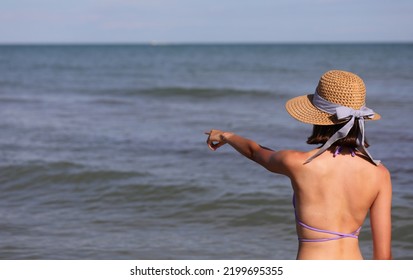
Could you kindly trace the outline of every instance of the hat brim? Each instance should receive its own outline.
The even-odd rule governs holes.
[[[299,121],[310,124],[321,125],[331,125],[338,124],[346,122],[346,120],[338,120],[335,115],[329,114],[320,110],[313,105],[312,101],[314,94],[310,94],[293,98],[288,101],[285,106],[287,111],[291,116]],[[375,113],[373,118],[367,118],[364,120],[377,120],[381,118],[380,114]]]

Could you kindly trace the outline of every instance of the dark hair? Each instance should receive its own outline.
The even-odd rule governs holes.
[[[314,125],[312,135],[307,139],[307,144],[325,144],[329,138],[346,124],[345,122],[341,124],[329,125]],[[357,139],[360,130],[358,122],[356,121],[346,137],[335,142],[335,145],[344,146],[353,148],[357,148]],[[364,145],[367,149],[370,146],[366,138],[364,140]]]

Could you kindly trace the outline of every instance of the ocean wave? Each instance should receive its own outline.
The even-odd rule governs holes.
[[[173,87],[168,87],[164,88],[154,88],[140,91],[141,94],[155,95],[169,97],[181,96],[186,97],[192,97],[203,98],[218,97],[237,96],[248,95],[263,96],[267,96],[272,94],[271,92],[254,90],[235,89],[229,88],[195,88]]]
[[[3,104],[7,103],[12,104],[41,104],[42,102],[41,100],[33,98],[23,98],[15,97],[4,96],[0,97],[0,103]],[[1,88],[1,84],[0,86]]]
[[[168,214],[163,216],[163,218],[181,221],[188,223],[196,223],[209,224],[226,227],[237,227],[267,225],[277,224],[282,225],[289,224],[293,218],[289,199],[277,197],[264,192],[260,193],[239,194],[225,194],[219,197],[211,196],[205,196],[201,199],[194,199],[186,201],[179,207],[171,209]]]
[[[149,176],[150,174],[146,172],[132,172],[100,169],[87,167],[83,165],[69,162],[52,162],[50,163],[36,162],[19,165],[12,165],[0,167],[0,183],[2,186],[3,190],[20,190],[37,186],[72,185],[76,186],[89,185],[97,185],[103,182],[107,182],[132,179],[140,177]]]
[[[101,90],[96,93],[107,94],[113,96],[126,96],[130,97],[137,96],[162,97],[172,97],[195,98],[215,98],[228,97],[243,96],[266,97],[279,96],[283,94],[275,91],[266,90],[248,89],[226,88],[181,87],[156,87],[137,89],[121,89]]]

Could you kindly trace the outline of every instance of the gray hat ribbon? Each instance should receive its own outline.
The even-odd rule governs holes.
[[[366,156],[376,165],[380,165],[380,160],[374,160],[364,145],[364,135],[365,131],[364,126],[365,118],[373,118],[374,114],[375,114],[373,110],[368,108],[364,106],[358,110],[341,105],[330,102],[322,98],[316,91],[313,98],[313,105],[322,111],[332,115],[336,115],[338,120],[349,120],[343,127],[330,137],[326,143],[312,156],[305,161],[305,163],[309,163],[310,161],[318,156],[328,149],[333,144],[337,141],[341,139],[346,137],[353,126],[357,119],[359,125],[360,131],[357,138],[357,148],[360,152]]]

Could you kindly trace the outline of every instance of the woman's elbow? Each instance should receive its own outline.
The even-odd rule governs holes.
[[[374,253],[374,260],[393,260],[391,251],[387,251],[389,252]]]

